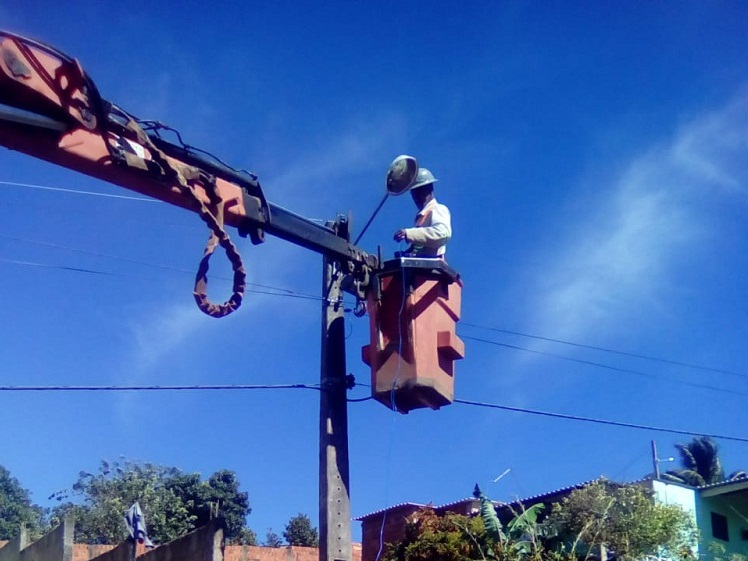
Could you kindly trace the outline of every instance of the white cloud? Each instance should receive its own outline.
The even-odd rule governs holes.
[[[340,131],[325,131],[326,142],[309,143],[310,149],[301,152],[295,160],[284,162],[282,172],[275,176],[264,178],[274,191],[280,190],[285,194],[293,194],[295,198],[308,198],[312,193],[315,199],[328,197],[345,200],[353,198],[351,193],[346,193],[343,181],[347,177],[375,170],[383,179],[385,169],[391,159],[398,154],[392,154],[392,146],[401,146],[406,135],[406,123],[403,117],[397,114],[375,115],[364,121],[346,124]]]
[[[714,112],[696,120],[679,135],[671,150],[671,157],[674,162],[695,179],[698,187],[709,189],[718,189],[729,195],[734,194],[742,195],[744,203],[748,188],[748,159],[745,154],[748,150],[748,88],[731,103],[721,111]]]
[[[193,340],[199,329],[204,328],[209,319],[197,312],[196,308],[188,303],[184,303],[165,309],[160,309],[154,314],[130,324],[133,346],[130,354],[125,361],[128,383],[138,383],[144,379],[154,380],[152,374],[168,356],[188,341]],[[164,381],[158,380],[159,384]]]
[[[679,266],[703,253],[718,234],[719,213],[710,211],[716,206],[727,204],[736,194],[744,205],[748,185],[748,94],[743,92],[725,107],[691,120],[679,129],[670,142],[652,148],[632,162],[618,178],[601,188],[602,196],[591,205],[583,205],[561,247],[541,250],[548,255],[536,261],[548,263],[537,275],[539,280],[535,284],[537,308],[531,313],[532,331],[555,337],[584,340],[586,335],[604,329],[614,330],[632,309],[656,311],[675,279]]]
[[[254,293],[250,284],[243,300],[242,306],[229,317],[219,319],[211,318],[199,311],[188,291],[184,291],[178,303],[167,307],[155,306],[145,314],[126,323],[131,343],[124,351],[124,356],[120,363],[121,384],[142,384],[167,385],[174,383],[199,382],[199,380],[184,380],[184,371],[174,371],[167,367],[174,362],[175,357],[183,358],[186,353],[194,352],[197,342],[208,346],[213,337],[226,338],[243,329],[236,324],[254,323],[270,314],[277,314],[278,296]],[[231,284],[226,282],[211,282],[208,288],[208,298],[217,303],[223,302],[231,293]],[[252,246],[247,245],[243,258],[248,268],[262,268],[263,259],[252,260]],[[215,259],[224,257],[216,253]],[[200,371],[191,371],[192,375]],[[176,380],[168,378],[175,376]]]
[[[148,315],[125,323],[131,346],[123,350],[123,355],[119,365],[120,376],[119,385],[168,385],[176,381],[166,379],[172,371],[164,367],[171,355],[197,337],[197,333],[210,318],[204,317],[188,302],[167,308],[158,308],[155,313],[149,311]],[[116,411],[120,422],[125,426],[132,421],[133,410],[141,406],[138,396],[131,392],[118,393]]]

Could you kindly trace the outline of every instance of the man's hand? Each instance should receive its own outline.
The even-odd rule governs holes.
[[[393,239],[397,242],[403,241],[407,241],[407,237],[406,232],[402,229],[400,229],[394,233]]]

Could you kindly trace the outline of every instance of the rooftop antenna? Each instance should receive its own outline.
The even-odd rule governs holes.
[[[416,159],[407,155],[401,155],[393,160],[388,169],[386,177],[386,190],[383,198],[353,244],[357,246],[360,240],[390,195],[394,196],[398,196],[408,191],[414,182],[418,172],[418,165]]]
[[[497,477],[493,480],[493,483],[496,483],[511,471],[511,468],[508,468]]]

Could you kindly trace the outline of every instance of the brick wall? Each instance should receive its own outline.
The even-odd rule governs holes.
[[[254,546],[226,546],[224,553],[224,561],[318,561],[319,553],[317,548],[293,546],[274,548]]]
[[[287,546],[276,548],[253,546],[226,546],[224,552],[224,561],[319,561],[319,552],[318,548],[295,546]],[[355,542],[352,546],[352,561],[361,561],[362,557],[362,545]]]
[[[363,544],[362,561],[376,561],[381,547],[385,552],[387,544],[393,544],[402,540],[405,536],[405,519],[419,509],[422,505],[406,504],[390,508],[386,511],[367,516],[362,523],[362,538]]]
[[[115,545],[99,545],[77,544],[73,544],[73,561],[87,561],[102,554],[114,549]]]
[[[226,546],[224,552],[224,561],[319,561],[319,552],[317,548],[294,546],[288,546],[276,548],[253,546]],[[114,549],[115,545],[99,545],[73,544],[73,561],[88,561]],[[352,543],[352,561],[362,561],[362,545],[358,543]],[[145,551],[144,545],[138,544],[138,555],[142,555]],[[0,540],[0,549],[9,542]]]

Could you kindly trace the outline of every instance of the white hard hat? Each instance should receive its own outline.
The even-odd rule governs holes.
[[[431,171],[426,168],[420,167],[418,171],[417,175],[413,183],[408,190],[413,190],[427,185],[432,184],[438,181],[434,176]]]

